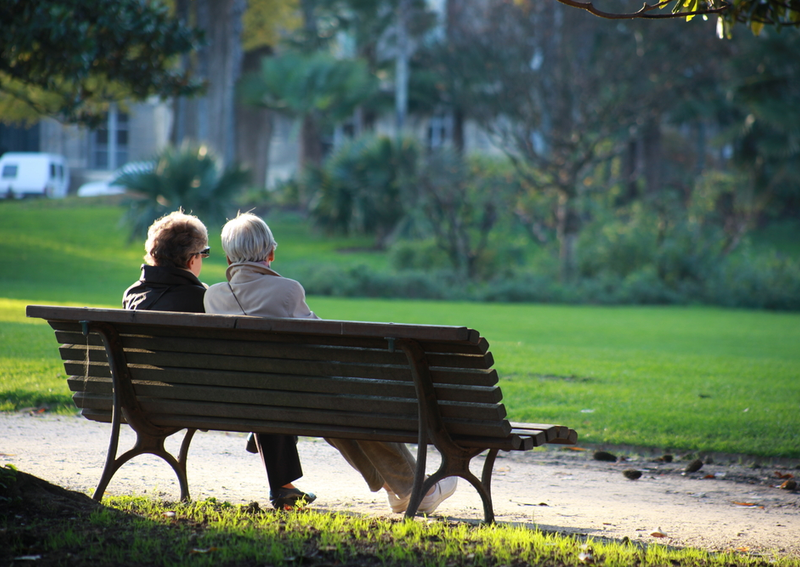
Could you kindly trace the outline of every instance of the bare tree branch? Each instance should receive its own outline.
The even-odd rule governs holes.
[[[726,0],[719,0],[722,4],[717,7],[710,7],[702,10],[686,11],[676,11],[660,14],[651,14],[652,10],[661,9],[675,0],[664,0],[655,4],[650,4],[644,3],[641,9],[635,12],[629,13],[620,13],[606,12],[595,7],[592,2],[583,2],[576,0],[556,0],[560,3],[570,7],[581,9],[601,18],[608,19],[670,19],[701,15],[718,14],[727,11],[733,5]]]

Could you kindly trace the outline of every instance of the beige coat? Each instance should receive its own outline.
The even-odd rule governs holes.
[[[226,276],[228,281],[212,285],[205,293],[204,302],[206,312],[214,314],[242,314],[265,317],[306,318],[319,319],[308,307],[305,298],[305,291],[299,282],[283,277],[262,263],[243,262],[231,264],[227,269]]]

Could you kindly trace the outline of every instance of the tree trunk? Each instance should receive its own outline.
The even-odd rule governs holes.
[[[648,119],[643,132],[643,168],[645,175],[646,191],[649,196],[654,196],[660,194],[662,182],[661,175],[661,164],[663,159],[662,146],[662,134],[661,130],[660,117],[656,116]]]
[[[237,103],[236,115],[237,119],[237,142],[238,148],[237,155],[240,162],[251,171],[251,182],[253,186],[261,188],[266,187],[269,167],[269,148],[273,130],[272,113],[269,109]],[[260,68],[261,60],[271,52],[271,48],[261,48],[249,51],[243,57],[242,69],[244,73],[257,72]]]
[[[206,137],[201,137],[201,141],[205,141],[226,164],[232,164],[236,157],[235,89],[241,72],[242,55],[240,42],[243,12],[246,5],[246,0],[214,0],[209,3],[209,18],[206,30],[211,49],[208,58],[208,70],[209,86],[207,99],[208,111],[208,131]]]
[[[396,39],[395,82],[395,102],[397,135],[401,136],[405,126],[408,104],[409,60],[408,22],[410,7],[410,0],[400,0],[397,8],[396,21],[397,30]]]
[[[313,114],[309,114],[302,120],[301,131],[300,168],[310,165],[319,166],[322,164],[322,146],[320,137],[321,133],[316,118]]]
[[[454,149],[460,154],[463,154],[465,146],[464,123],[465,122],[464,113],[461,108],[458,107],[453,110],[453,121],[452,140]]]
[[[188,104],[188,99],[185,97],[177,97],[172,100],[173,114],[173,121],[171,127],[170,140],[173,146],[179,146],[187,136]],[[190,0],[176,0],[175,8],[177,17],[184,23],[189,23],[190,5]],[[182,70],[187,70],[191,68],[192,64],[191,56],[186,54],[181,57],[181,61],[180,65]]]
[[[567,191],[560,191],[556,214],[557,228],[557,236],[559,243],[559,276],[562,283],[573,281],[577,272],[577,240],[580,228],[580,218],[575,208],[575,200]]]
[[[235,89],[241,72],[242,56],[240,39],[242,26],[242,16],[246,6],[246,0],[177,0],[176,8],[180,17],[190,22],[192,9],[194,24],[206,32],[207,45],[198,49],[195,55],[195,74],[199,79],[207,81],[206,94],[196,99],[179,99],[174,102],[174,120],[171,137],[173,144],[178,145],[188,140],[206,144],[227,164],[233,163],[237,156],[236,130],[237,132]],[[188,59],[182,63],[190,64]]]

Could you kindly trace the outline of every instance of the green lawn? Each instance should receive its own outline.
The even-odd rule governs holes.
[[[463,325],[478,328],[491,344],[510,417],[515,420],[559,422],[577,429],[582,442],[640,445],[680,451],[714,451],[800,458],[797,436],[800,424],[800,314],[692,307],[608,307],[372,300],[309,297],[309,305],[323,318]],[[24,306],[33,302],[118,307],[122,291],[137,278],[143,252],[142,243],[127,244],[127,233],[118,225],[121,209],[73,200],[0,203],[0,391],[0,410],[45,404],[72,407],[53,336],[46,324],[24,318]],[[368,241],[353,239],[327,239],[309,233],[297,218],[268,218],[280,245],[275,268],[291,278],[293,267],[303,263],[366,263],[378,267],[385,266],[386,257],[370,252],[350,252],[370,245]],[[224,279],[224,261],[220,253],[218,228],[212,228],[212,254],[201,276],[209,284]]]

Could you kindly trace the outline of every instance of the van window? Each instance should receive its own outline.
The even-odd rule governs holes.
[[[51,178],[55,178],[56,176],[56,165],[53,163],[51,163],[50,166],[50,176]]]
[[[2,174],[2,178],[5,179],[12,178],[16,178],[17,174],[18,166],[15,164],[8,164],[3,167]]]
[[[60,180],[63,179],[64,175],[63,165],[59,164],[58,167],[58,177]]]

